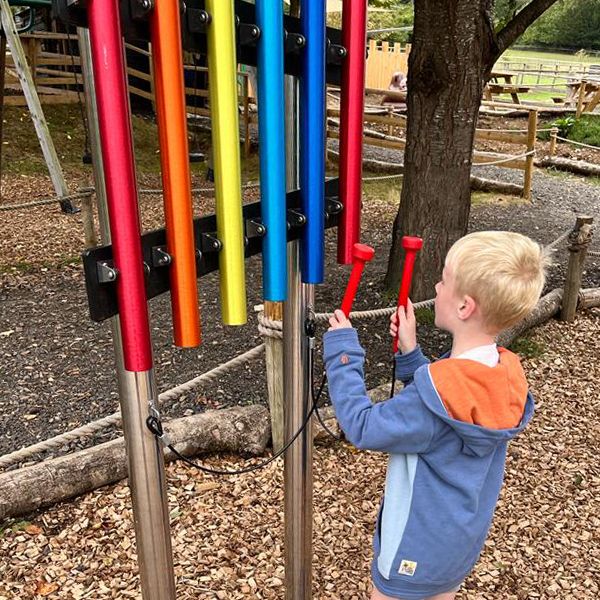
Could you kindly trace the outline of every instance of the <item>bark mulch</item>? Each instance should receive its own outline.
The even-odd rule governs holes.
[[[457,598],[461,600],[597,599],[600,594],[600,474],[597,458],[600,448],[600,309],[579,315],[574,325],[551,321],[537,330],[531,340],[542,353],[523,362],[537,402],[537,413],[530,427],[510,446],[505,484],[491,532],[480,561]],[[180,464],[171,464],[167,471],[178,599],[280,599],[284,597],[283,534],[283,483],[281,460],[256,473],[229,478],[210,477]],[[140,598],[130,500],[126,484],[112,485],[8,528],[0,536],[0,600]],[[361,600],[368,598],[372,529],[383,485],[386,459],[382,454],[357,451],[343,442],[318,446],[314,459],[314,598],[321,599]],[[222,468],[240,467],[243,460],[222,456],[207,461]]]

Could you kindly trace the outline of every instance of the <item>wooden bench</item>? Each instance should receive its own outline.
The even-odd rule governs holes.
[[[527,93],[530,91],[530,87],[512,84],[497,83],[491,82],[487,84],[487,88],[490,94],[510,94],[515,104],[520,104],[518,93]]]

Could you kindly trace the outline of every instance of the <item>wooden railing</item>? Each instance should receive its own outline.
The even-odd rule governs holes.
[[[527,109],[529,113],[527,130],[517,131],[482,129],[476,129],[475,141],[497,141],[522,147],[514,156],[495,152],[487,152],[475,150],[473,154],[473,164],[485,165],[491,163],[497,163],[501,167],[520,170],[524,172],[524,178],[522,196],[530,199],[531,192],[535,145],[537,133],[537,109]],[[406,118],[396,113],[386,114],[387,109],[373,107],[371,113],[368,108],[364,116],[364,124],[375,124],[386,127],[387,133],[365,129],[363,135],[363,143],[367,145],[391,149],[404,150],[406,146],[406,139],[395,135],[397,131],[402,133],[406,128]],[[329,108],[327,112],[329,126],[327,130],[327,137],[331,139],[339,139],[338,122],[340,115],[340,109]]]
[[[44,32],[42,33],[26,34],[21,37],[38,95],[42,104],[67,104],[85,101],[78,48],[77,35]],[[148,72],[129,66],[127,67],[129,95],[149,101],[154,106],[154,90],[151,49],[147,50],[126,43],[127,52],[142,56],[147,60],[149,67]],[[27,104],[20,85],[11,56],[7,54],[4,105],[23,106]],[[238,90],[246,152],[249,150],[250,141],[248,133],[250,121],[248,96],[249,96],[248,74],[240,71]],[[208,90],[186,87],[186,97],[208,97]],[[191,114],[210,116],[210,109],[193,106],[188,106],[187,111]],[[184,72],[206,72],[207,68],[194,65],[184,64]],[[146,82],[146,86],[137,82]],[[52,50],[47,49],[53,46]]]

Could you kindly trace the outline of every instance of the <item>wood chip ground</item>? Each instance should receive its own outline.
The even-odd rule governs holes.
[[[544,349],[540,356],[523,362],[537,401],[537,413],[531,426],[510,448],[506,471],[506,482],[484,554],[458,596],[458,600],[539,600],[554,599],[593,600],[600,595],[600,313],[597,309],[581,315],[573,326],[553,321],[538,329],[532,339]],[[233,478],[213,478],[176,463],[167,468],[178,599],[284,599],[283,514],[282,462],[278,462],[259,472]],[[106,488],[7,528],[0,535],[0,600],[140,598],[131,507],[126,483]],[[384,481],[385,455],[356,451],[347,444],[331,444],[314,450],[314,598],[360,600],[368,598],[372,529]],[[243,464],[237,457],[210,458],[209,463],[230,468]]]

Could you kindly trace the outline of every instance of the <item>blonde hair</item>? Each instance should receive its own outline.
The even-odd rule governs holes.
[[[510,232],[496,231],[483,231],[467,235],[457,241],[448,252],[445,263],[452,269],[457,294],[462,295],[469,295],[477,302],[486,324],[499,331],[517,323],[530,313],[536,305],[545,284],[546,268],[550,262],[547,254],[540,245],[524,235]]]

